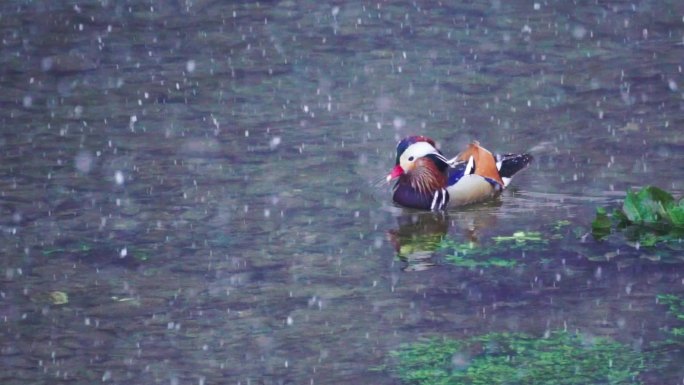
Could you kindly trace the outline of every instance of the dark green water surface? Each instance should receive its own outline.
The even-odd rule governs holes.
[[[684,180],[684,4],[680,1],[611,1],[337,2],[105,1],[4,1],[0,6],[0,378],[1,384],[400,384],[388,366],[390,350],[429,337],[463,338],[493,332],[522,332],[539,336],[560,330],[611,338],[637,351],[651,350],[678,322],[656,299],[657,294],[684,294],[684,245],[641,247],[615,235],[599,243],[589,233],[596,206],[618,206],[627,189],[651,184],[683,196]],[[410,133],[434,137],[449,156],[473,139],[498,152],[532,151],[536,160],[497,201],[440,214],[409,212],[391,205],[388,186],[379,183],[393,166],[395,141]],[[684,377],[682,350],[670,349],[658,366],[648,367],[638,379],[648,384],[680,384]],[[450,257],[463,243],[481,252],[475,265]],[[496,240],[520,231],[541,234],[542,242]]]

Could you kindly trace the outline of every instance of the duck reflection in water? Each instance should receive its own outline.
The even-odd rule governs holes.
[[[397,217],[397,228],[388,230],[387,235],[395,250],[396,256],[402,263],[401,269],[405,271],[422,271],[438,265],[438,252],[443,246],[443,242],[449,235],[450,228],[454,227],[463,237],[467,241],[477,244],[483,231],[496,225],[498,207],[502,205],[500,200],[495,200],[488,203],[456,212],[441,211],[437,212],[419,212],[411,210],[404,210]],[[459,234],[452,237],[461,237]]]

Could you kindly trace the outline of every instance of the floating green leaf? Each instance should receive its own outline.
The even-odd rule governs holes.
[[[595,219],[592,223],[592,233],[596,239],[602,239],[609,235],[614,224],[619,229],[623,231],[627,239],[640,247],[650,247],[662,242],[680,241],[684,232],[684,198],[677,204],[671,194],[654,186],[647,186],[636,192],[628,190],[622,207],[613,211],[611,215],[607,215],[605,208],[598,208]]]
[[[672,224],[676,226],[684,226],[684,199],[681,199],[678,206],[672,207],[668,212],[669,218]]]
[[[628,191],[623,205],[623,211],[630,222],[637,223],[655,223],[667,217],[667,208],[672,206],[674,199],[670,194],[663,190],[653,186],[646,186],[636,193],[632,191]]]
[[[565,227],[571,225],[571,222],[567,220],[558,220],[554,225],[554,230],[559,231]]]
[[[498,236],[493,238],[495,242],[500,243],[512,241],[518,244],[524,244],[530,242],[535,243],[533,242],[540,243],[545,241],[542,238],[541,233],[537,232],[529,232],[519,231],[512,234],[512,236]]]
[[[64,292],[60,291],[53,291],[49,293],[49,298],[53,305],[60,305],[67,304],[69,301],[68,294]]]

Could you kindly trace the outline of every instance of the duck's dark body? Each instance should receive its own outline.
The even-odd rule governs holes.
[[[398,181],[395,186],[393,196],[393,201],[404,207],[428,210],[441,210],[447,207],[449,200],[449,192],[445,189],[441,189],[431,193],[426,192],[424,193],[415,189],[408,183],[402,183]]]

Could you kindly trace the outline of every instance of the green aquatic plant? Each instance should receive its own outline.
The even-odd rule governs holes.
[[[470,241],[461,243],[447,238],[443,239],[441,243],[440,248],[449,252],[445,257],[445,261],[460,267],[476,268],[497,267],[511,268],[518,264],[518,260],[501,257],[513,250],[532,250],[544,248],[548,241],[538,232],[532,232],[518,231],[509,236],[497,236],[492,238],[494,244],[480,244]]]
[[[609,214],[606,209],[601,207],[597,209],[596,216],[592,224],[592,233],[595,238],[600,240],[605,238],[615,231],[621,231],[629,241],[638,242],[639,246],[650,247],[662,242],[680,241],[684,234],[684,197],[678,201],[669,193],[654,186],[647,186],[636,192],[628,191],[621,208],[617,208]]]
[[[502,252],[503,248],[497,245],[484,246],[476,244],[475,242],[467,242],[459,243],[445,238],[442,243],[441,248],[451,252],[444,256],[445,261],[456,266],[470,268],[503,267],[513,267],[517,265],[517,261],[513,259],[506,259],[492,256]]]
[[[439,248],[444,237],[441,233],[431,234],[421,234],[408,237],[405,236],[401,238],[402,243],[396,242],[400,245],[397,250],[397,256],[401,259],[417,252],[433,251]]]
[[[502,267],[509,268],[513,267],[517,265],[517,261],[513,260],[500,258],[496,258],[476,259],[471,256],[462,256],[455,254],[445,256],[446,260],[455,266],[471,268],[496,267]]]
[[[150,254],[146,249],[134,247],[127,247],[124,255],[121,254],[121,250],[117,250],[111,246],[101,246],[97,244],[92,245],[83,243],[77,244],[69,244],[63,247],[53,247],[44,249],[41,253],[45,256],[56,256],[63,255],[85,257],[86,259],[89,255],[94,253],[105,254],[109,253],[111,256],[120,258],[127,257],[131,258],[138,262],[144,262],[150,260]]]
[[[468,384],[472,385],[521,384],[535,385],[539,384],[570,385],[599,384],[641,384],[637,377],[644,369],[644,355],[607,338],[593,338],[565,332],[554,332],[543,338],[536,338],[529,335],[516,333],[493,333],[461,340],[445,339],[435,339],[403,346],[398,350],[391,353],[395,363],[391,369],[404,383],[424,385],[451,385]]]
[[[553,229],[557,232],[558,232],[562,230],[566,227],[571,225],[571,222],[567,220],[559,220],[554,224]]]
[[[601,239],[605,237],[610,234],[612,226],[611,219],[607,213],[605,208],[601,207],[596,209],[596,216],[592,223],[592,233],[596,239]]]
[[[684,322],[684,296],[679,296],[671,294],[662,294],[657,296],[658,302],[669,307],[669,312],[675,316],[679,320]],[[679,343],[684,343],[684,325],[680,327],[672,328],[670,331],[673,336],[678,339]]]
[[[671,194],[654,186],[647,186],[636,192],[628,191],[623,204],[622,210],[617,212],[621,221],[637,224],[654,224],[658,223],[679,226],[684,226],[684,198],[677,203]]]
[[[86,244],[77,245],[67,248],[55,247],[51,248],[47,248],[42,251],[43,255],[48,256],[55,254],[70,253],[68,254],[86,253],[91,250],[91,246]]]

